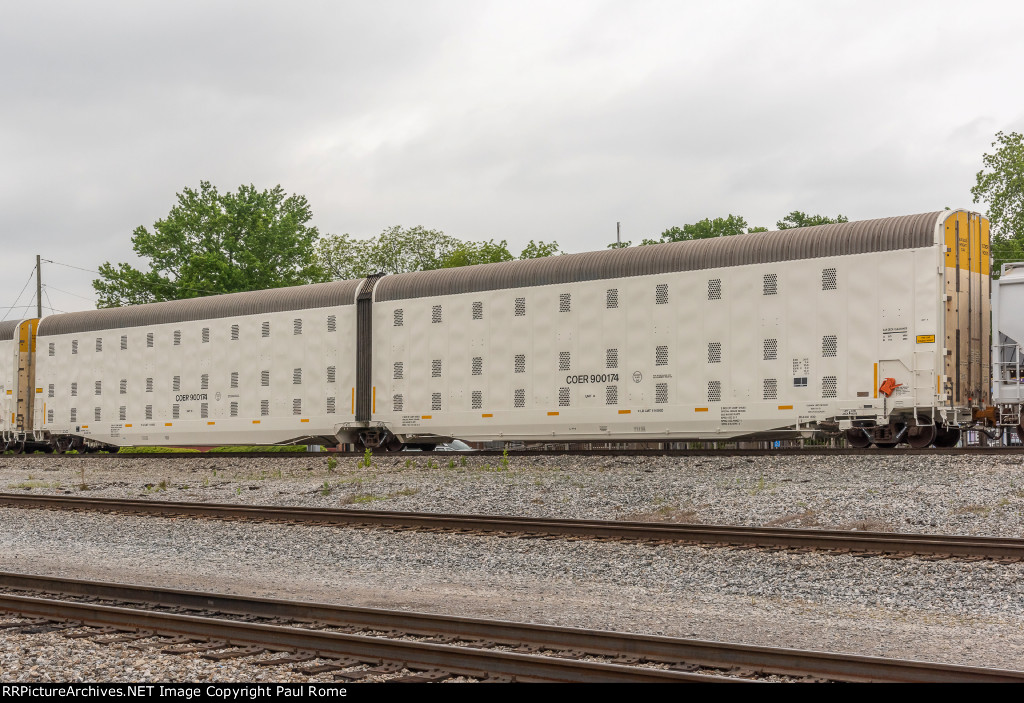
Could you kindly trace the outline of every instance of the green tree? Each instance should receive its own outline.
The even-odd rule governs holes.
[[[319,236],[317,228],[308,225],[312,212],[304,195],[286,195],[281,186],[260,192],[252,185],[240,187],[236,193],[221,193],[207,181],[202,181],[198,190],[187,188],[177,195],[177,203],[165,218],[154,223],[152,231],[141,225],[132,233],[132,247],[139,256],[149,260],[148,270],[139,270],[126,263],[114,265],[107,261],[99,267],[100,278],[92,282],[98,296],[97,306],[102,308],[196,297],[202,295],[281,287],[328,280],[325,272],[315,261],[314,246]]]
[[[991,146],[996,148],[993,154],[983,154],[983,169],[976,174],[976,184],[971,190],[975,204],[984,200],[988,207],[987,213],[992,233],[993,275],[997,276],[1003,263],[1014,261],[1024,261],[1024,136],[1016,132],[1006,134],[1000,131]]]
[[[450,268],[471,265],[509,261],[514,258],[508,249],[506,240],[496,243],[492,240],[484,242],[460,242],[444,259],[440,268]]]
[[[742,234],[754,231],[766,231],[765,228],[749,228],[745,218],[730,214],[723,218],[706,218],[693,224],[685,224],[681,227],[675,226],[669,228],[662,232],[657,240],[645,238],[640,245],[644,245],[712,238]]]
[[[535,242],[531,239],[528,244],[520,253],[519,259],[533,259],[562,254],[558,244],[555,240],[550,243],[542,241]]]
[[[827,224],[843,223],[848,222],[848,218],[840,213],[836,218],[832,218],[822,215],[809,215],[800,211],[793,211],[776,223],[777,229],[781,230]]]

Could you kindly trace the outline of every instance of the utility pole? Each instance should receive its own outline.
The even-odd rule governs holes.
[[[36,262],[36,267],[37,289],[36,293],[37,305],[37,319],[42,319],[41,290],[41,257],[37,253]]]
[[[621,246],[621,222],[617,222],[617,245]]]

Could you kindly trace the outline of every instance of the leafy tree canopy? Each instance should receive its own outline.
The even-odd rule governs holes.
[[[93,281],[100,308],[196,297],[203,295],[282,287],[327,280],[323,270],[315,263],[314,246],[319,236],[317,228],[308,226],[311,211],[305,196],[285,194],[281,186],[259,192],[253,185],[241,186],[236,193],[221,193],[208,182],[202,181],[198,190],[187,188],[177,195],[177,203],[165,218],[154,223],[152,231],[141,225],[132,234],[132,247],[139,256],[150,260],[148,270],[139,270],[126,263],[114,265],[107,261],[99,267],[100,278]]]
[[[848,218],[841,214],[834,218],[823,215],[811,215],[798,211],[793,211],[776,223],[777,230],[782,230],[828,224],[843,223],[848,222]]]
[[[681,227],[674,226],[662,232],[658,240],[645,238],[640,244],[644,245],[712,238],[742,234],[753,231],[767,231],[761,227],[749,228],[745,218],[730,214],[723,218],[706,218],[694,224],[686,224]]]
[[[1000,131],[992,145],[995,149],[994,153],[982,155],[983,169],[976,174],[976,184],[971,190],[975,204],[982,201],[988,204],[987,216],[990,222],[992,232],[993,274],[997,276],[1003,263],[1014,261],[1024,261],[1024,136],[1016,132],[1006,134]]]
[[[375,272],[397,273],[455,267],[512,260],[516,258],[508,248],[507,241],[466,242],[449,236],[438,230],[430,230],[419,226],[408,228],[397,226],[384,230],[377,238],[359,240],[347,234],[326,236],[321,239],[317,254],[317,261],[330,278],[343,280],[359,278]],[[531,240],[518,257],[522,259],[543,257],[561,253],[557,243],[535,242]]]

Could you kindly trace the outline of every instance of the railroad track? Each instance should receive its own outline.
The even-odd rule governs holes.
[[[687,544],[717,547],[828,551],[834,553],[893,558],[919,557],[937,559],[993,560],[1000,563],[1017,563],[1024,560],[1024,540],[1014,538],[759,527],[521,517],[493,515],[471,515],[182,502],[0,493],[0,506],[30,509],[68,510],[127,514],[239,520],[256,520],[285,523],[446,532],[465,534],[494,534],[511,537],[579,539]]]
[[[439,681],[459,676],[488,681],[658,682],[722,682],[767,679],[830,681],[934,682],[1024,682],[1024,672],[674,638],[271,599],[265,599],[0,572],[0,610],[32,619],[0,621],[0,630],[35,632],[58,629],[73,637],[91,637],[102,643],[134,641],[136,647],[153,647],[174,654],[195,654],[212,659],[244,659],[256,666],[292,666],[309,674],[335,672],[336,680],[351,681],[382,674],[408,681]]]
[[[909,447],[878,449],[829,448],[816,446],[804,448],[756,449],[723,448],[679,449],[581,449],[481,450],[470,452],[436,451],[409,451],[390,453],[378,449],[373,456],[412,459],[418,456],[457,458],[462,457],[553,457],[557,456],[608,457],[715,457],[804,456],[890,456],[894,457],[915,456],[1010,456],[1024,454],[1024,446],[991,446],[987,447],[914,449]],[[107,460],[136,459],[161,459],[274,458],[278,459],[343,458],[362,458],[365,452],[307,452],[303,451],[275,452],[164,452],[136,453],[132,452],[75,454],[36,453],[19,455],[5,454],[0,455],[37,460],[64,458],[72,461],[82,458],[97,458]]]

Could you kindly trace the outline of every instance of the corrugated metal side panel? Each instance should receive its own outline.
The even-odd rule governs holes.
[[[13,321],[6,321],[0,322],[0,341],[13,340],[14,338],[15,331],[20,323],[17,319]]]
[[[39,336],[55,335],[109,329],[118,329],[158,324],[223,318],[265,313],[355,304],[354,295],[360,280],[334,282],[196,298],[183,300],[55,315],[44,318],[40,324]],[[6,323],[0,323],[0,335],[4,334]]]
[[[924,247],[934,245],[935,227],[941,212],[923,214],[726,237],[557,256],[545,258],[394,275],[383,278],[376,287],[375,301],[386,301],[522,287],[539,286],[583,281],[755,264]]]

